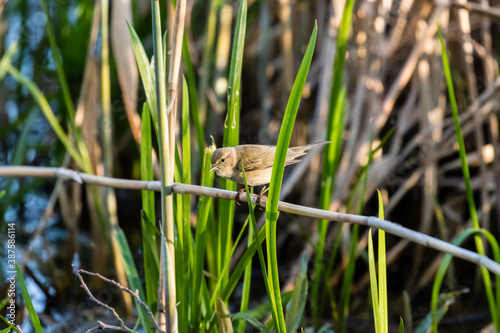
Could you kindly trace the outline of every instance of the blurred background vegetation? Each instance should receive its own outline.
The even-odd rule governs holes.
[[[438,22],[445,35],[480,225],[497,236],[500,224],[500,138],[498,120],[500,96],[498,66],[500,6],[497,1],[359,0],[354,3],[342,79],[347,93],[342,138],[334,185],[327,206],[329,210],[377,216],[376,188],[383,194],[386,218],[412,229],[449,241],[471,224],[441,57],[441,48],[436,34]],[[105,172],[101,94],[101,51],[100,2],[65,0],[0,0],[0,55],[17,41],[17,49],[10,59],[12,67],[39,86],[65,133],[74,133],[73,122],[81,131],[94,174],[141,180],[140,142],[141,116],[146,95],[140,79],[125,19],[134,27],[150,60],[153,53],[151,5],[148,1],[113,1],[110,5],[110,70],[113,169]],[[248,5],[240,95],[239,143],[276,144],[287,101],[316,21],[318,28],[313,60],[307,77],[290,147],[327,139],[338,29],[345,1],[249,0]],[[6,194],[0,201],[0,221],[17,223],[18,258],[46,332],[83,332],[107,313],[90,302],[71,272],[71,263],[119,280],[110,245],[100,223],[99,204],[85,185],[37,178],[0,178],[0,188]],[[303,251],[307,254],[310,289],[302,322],[304,328],[336,327],[338,331],[373,332],[367,260],[367,229],[314,220],[282,213],[278,225],[277,243],[281,288],[285,292],[293,289],[300,269]],[[191,111],[196,110],[204,132],[202,138],[193,123],[190,170],[193,184],[200,184],[204,150],[214,136],[216,146],[222,146],[225,124],[230,57],[239,1],[187,1],[184,50],[180,73],[188,77]],[[70,156],[28,89],[11,75],[0,72],[0,165],[62,166],[85,171]],[[430,292],[442,254],[387,235],[389,322],[392,330],[403,316],[407,333],[416,328],[430,311]],[[473,332],[492,322],[478,268],[458,259],[448,272],[443,291],[471,290],[454,298],[439,329],[444,332]],[[318,208],[324,167],[322,154],[317,154],[286,170],[281,200]],[[117,221],[127,237],[138,271],[143,272],[143,246],[141,234],[141,192],[117,189]],[[249,309],[255,309],[268,301],[258,262],[254,258]],[[99,296],[128,316],[130,308],[118,291],[90,279]],[[162,31],[172,32],[173,4],[161,1]],[[232,235],[235,240],[249,213],[245,205],[236,207]],[[229,310],[239,312],[243,286],[241,281],[229,299]],[[67,85],[62,84],[48,29],[52,29]],[[194,231],[199,198],[191,197],[190,220]],[[246,241],[241,241],[231,259],[233,268],[246,248]],[[369,165],[365,186],[358,187],[359,177]],[[1,224],[1,245],[5,240],[6,222]],[[346,273],[349,261],[355,260],[352,273]],[[216,206],[210,211],[209,220],[215,220]],[[475,250],[472,239],[462,245]],[[262,322],[270,314],[263,309]],[[215,249],[208,240],[207,251]],[[257,220],[264,214],[256,209]],[[354,241],[354,257],[349,255]],[[73,103],[74,113],[67,111]]]

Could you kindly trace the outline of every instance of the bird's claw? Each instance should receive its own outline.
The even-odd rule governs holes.
[[[260,202],[262,198],[263,198],[265,193],[269,190],[269,187],[267,187],[262,190],[258,196],[256,201],[256,205],[261,209],[259,210],[263,210],[263,207],[260,206]]]
[[[263,196],[264,195],[259,195],[256,200],[256,206],[258,206],[260,210],[264,210],[264,209],[261,205],[260,207],[260,202]]]
[[[240,206],[241,206],[239,197],[240,197],[241,194],[245,192],[245,188],[241,188],[243,189],[240,189],[237,193],[235,197],[236,204]]]

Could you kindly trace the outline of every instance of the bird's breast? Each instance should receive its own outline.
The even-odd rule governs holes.
[[[272,172],[272,168],[264,168],[266,169],[246,171],[247,184],[252,187],[266,184],[270,183],[271,176]],[[240,184],[244,184],[243,175],[241,171],[236,171],[230,179],[230,180],[234,181]]]

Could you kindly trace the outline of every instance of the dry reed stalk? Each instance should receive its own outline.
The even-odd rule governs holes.
[[[81,128],[83,138],[90,157],[93,171],[98,175],[104,175],[102,161],[101,147],[98,142],[98,121],[101,111],[100,94],[101,84],[99,78],[100,69],[99,61],[96,57],[96,52],[99,30],[101,12],[99,1],[95,0],[94,5],[93,14],[88,53],[86,57],[85,69],[78,99],[75,120],[76,126]],[[101,245],[92,248],[92,270],[99,271],[105,271],[108,264],[109,253],[111,249],[106,239],[106,235],[102,232],[101,216],[98,212],[97,202],[94,200],[91,188],[86,188],[86,197],[89,207],[89,212],[91,227],[91,236],[94,242]],[[101,189],[96,189],[96,193],[101,197],[98,200],[102,202],[102,193]]]
[[[362,216],[323,210],[279,201],[279,210],[290,213],[314,218],[362,225],[382,229],[394,235],[439,251],[449,253],[456,257],[481,265],[496,274],[500,274],[500,264],[489,258],[413,230],[408,229],[398,224],[371,216]],[[82,173],[72,170],[61,168],[18,166],[0,166],[0,177],[44,177],[53,178],[58,177],[76,182],[116,188],[161,191],[161,181],[146,181],[130,180],[98,176]],[[169,187],[171,193],[196,195],[235,200],[237,192],[208,187],[178,183],[172,183]],[[243,203],[250,199],[253,204],[265,207],[267,203],[266,196],[257,202],[259,195],[245,194],[238,196]]]
[[[293,32],[292,23],[293,3],[289,0],[279,0],[279,16],[282,30],[281,35],[281,53],[283,64],[283,100],[287,100],[289,94],[292,88],[294,80],[295,68],[293,50]]]

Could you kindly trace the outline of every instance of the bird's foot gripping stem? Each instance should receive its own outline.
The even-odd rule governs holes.
[[[260,206],[260,202],[263,197],[264,197],[264,194],[268,192],[269,188],[270,187],[265,187],[260,193],[256,201],[256,205],[262,210],[264,209]]]
[[[240,200],[239,198],[242,193],[245,193],[245,188],[241,188],[243,189],[240,189],[237,193],[235,197],[235,200],[237,205],[242,205],[240,204]]]

